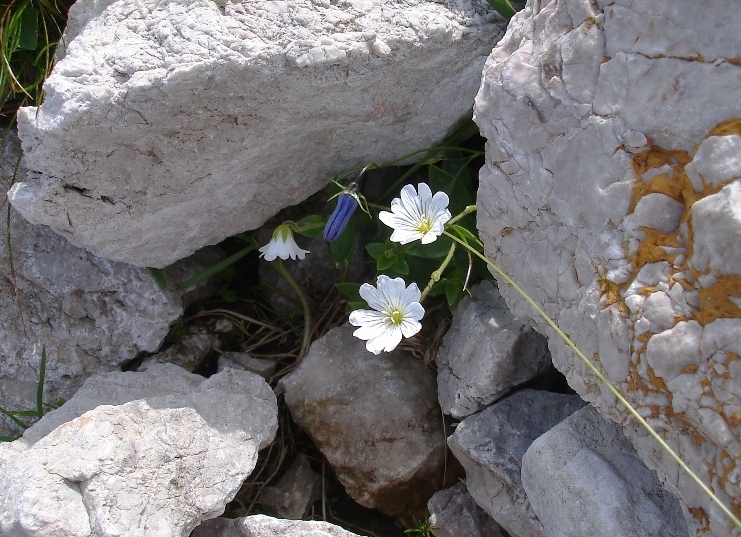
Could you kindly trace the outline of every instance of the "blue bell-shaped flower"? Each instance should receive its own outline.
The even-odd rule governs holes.
[[[323,233],[324,240],[331,242],[339,238],[347,225],[351,217],[358,206],[358,198],[352,193],[346,192],[339,195],[337,205],[333,213],[329,218]]]

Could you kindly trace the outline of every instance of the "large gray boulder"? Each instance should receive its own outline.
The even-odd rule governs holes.
[[[296,370],[282,379],[281,383],[285,390],[285,400],[295,421],[308,432],[333,469],[349,495],[361,505],[379,510],[391,516],[410,513],[422,509],[442,480],[445,455],[443,424],[436,398],[435,380],[432,372],[408,353],[400,349],[377,356],[367,352],[364,342],[352,336],[354,328],[348,324],[334,329],[315,342]]]
[[[604,420],[593,407],[586,407],[577,411],[534,441],[523,456],[521,478],[531,506],[544,527],[546,537],[609,537],[620,536],[643,537],[686,537],[688,533],[678,500],[663,489],[654,471],[647,468],[639,459],[633,446],[623,433],[621,426]]]
[[[698,3],[691,0],[544,1],[531,3],[513,19],[507,34],[488,58],[475,107],[475,119],[487,140],[487,162],[480,174],[478,225],[489,256],[528,292],[664,437],[725,504],[740,512],[741,483],[735,470],[741,448],[741,423],[738,419],[741,385],[732,379],[741,343],[741,292],[737,245],[741,230],[741,120],[741,37],[741,11],[720,0]],[[612,421],[629,423],[627,412],[512,287],[502,284],[500,290],[514,314],[548,336],[553,360],[575,390]],[[659,470],[660,479],[685,501],[687,521],[701,534],[725,535],[733,531],[729,520],[651,438],[629,430],[643,461]]]
[[[187,536],[201,521],[220,515],[256,464],[258,450],[271,442],[277,428],[277,403],[271,389],[262,378],[247,372],[228,371],[204,380],[175,366],[154,365],[146,372],[101,375],[90,382],[67,404],[44,417],[21,438],[0,451],[0,535],[31,537]]]
[[[75,244],[104,257],[141,266],[163,267],[203,246],[260,225],[284,207],[298,203],[327,184],[332,176],[349,167],[390,160],[441,141],[470,110],[486,55],[504,32],[505,21],[482,0],[416,0],[331,3],[306,0],[233,2],[160,2],[153,0],[79,0],[72,8],[63,52],[45,85],[46,97],[41,107],[21,109],[18,122],[27,166],[38,173],[11,190],[10,201],[30,222],[46,224]]]
[[[183,312],[182,293],[166,291],[159,286],[148,270],[99,258],[73,245],[44,226],[30,224],[6,205],[0,224],[0,310],[0,405],[7,410],[29,410],[35,406],[42,349],[47,352],[44,401],[50,403],[60,397],[69,398],[86,378],[96,372],[117,370],[140,354],[158,351],[171,325]],[[10,137],[0,152],[0,178],[6,185],[12,181],[20,149],[16,138]],[[2,416],[0,420],[0,434],[16,434],[20,431]],[[26,173],[21,165],[15,179],[24,180]]]
[[[586,404],[576,395],[566,395],[534,390],[521,390],[501,400],[484,410],[465,419],[458,425],[454,434],[449,437],[448,444],[453,454],[466,471],[466,487],[477,504],[504,529],[511,535],[519,537],[543,537],[547,536],[542,524],[532,509],[521,480],[522,457],[533,442],[544,433]]]

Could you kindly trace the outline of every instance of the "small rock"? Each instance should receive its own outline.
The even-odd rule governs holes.
[[[448,441],[452,453],[466,470],[466,485],[472,497],[493,519],[512,535],[519,537],[542,537],[546,535],[543,526],[531,508],[520,478],[522,456],[534,440],[586,404],[577,396],[530,390],[523,390],[515,393],[477,414],[463,420]]]
[[[544,534],[550,537],[578,537],[587,535],[597,537],[629,536],[634,537],[686,537],[688,532],[678,500],[663,489],[654,471],[647,468],[623,433],[620,425],[607,422],[590,406],[576,412],[534,441],[522,458],[522,483],[532,507],[545,528]]]
[[[698,271],[711,271],[718,275],[741,275],[741,250],[738,246],[741,242],[741,181],[736,181],[725,186],[718,192],[704,198],[693,205],[691,211],[694,236],[694,249],[691,262]],[[741,289],[737,292],[741,296]]]
[[[260,503],[266,506],[282,518],[299,520],[303,518],[311,505],[321,498],[321,477],[311,469],[308,459],[304,455],[299,454],[285,473],[275,485],[265,487],[260,495]]]
[[[361,505],[379,510],[391,516],[423,509],[442,477],[445,450],[441,416],[436,401],[435,381],[432,372],[406,352],[398,350],[376,356],[366,350],[363,342],[352,335],[354,329],[349,324],[332,330],[313,344],[297,369],[282,379],[286,402],[296,422],[307,431],[324,455],[351,497]]]
[[[432,533],[437,537],[505,537],[504,533],[500,526],[477,505],[463,483],[457,483],[456,485],[438,492],[430,499],[427,505],[430,513],[429,521],[432,526]]]
[[[454,315],[452,324],[444,338],[437,357],[438,371],[438,395],[443,412],[457,418],[464,418],[484,408],[507,393],[514,387],[552,368],[546,339],[531,328],[517,321],[510,312],[493,283],[483,282],[472,289],[473,298],[464,298]]]
[[[249,371],[267,379],[274,373],[277,367],[277,361],[266,359],[260,359],[254,358],[245,353],[239,352],[225,352],[220,355],[218,360],[217,371],[220,372],[227,368],[239,369]]]

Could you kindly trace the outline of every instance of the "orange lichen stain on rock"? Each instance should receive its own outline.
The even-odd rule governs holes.
[[[696,364],[689,364],[682,367],[681,372],[683,374],[694,374],[698,372],[699,366]]]
[[[701,287],[697,289],[699,297],[699,309],[692,314],[692,317],[704,326],[720,318],[741,318],[741,308],[731,300],[731,296],[741,298],[741,276],[735,275],[724,275],[718,277],[716,282],[712,285],[706,288]]]
[[[741,118],[733,118],[722,122],[713,127],[708,133],[706,137],[715,136],[741,135]]]
[[[647,366],[648,380],[651,385],[657,390],[663,393],[667,393],[668,391],[664,379],[656,374],[651,366]]]
[[[600,293],[603,300],[603,306],[608,307],[616,303],[625,307],[620,291],[620,286],[613,282],[605,279],[601,279],[600,284]]]
[[[644,233],[644,237],[637,252],[628,259],[634,267],[640,267],[645,264],[665,260],[673,264],[678,254],[669,254],[663,247],[671,247],[682,248],[679,230],[666,234],[654,229],[646,228],[641,228]]]

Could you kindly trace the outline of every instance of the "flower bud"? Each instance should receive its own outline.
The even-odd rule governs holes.
[[[338,202],[336,207],[329,219],[325,228],[323,235],[324,240],[331,242],[339,238],[339,237],[344,230],[358,205],[356,197],[351,194],[343,193],[338,198]]]

